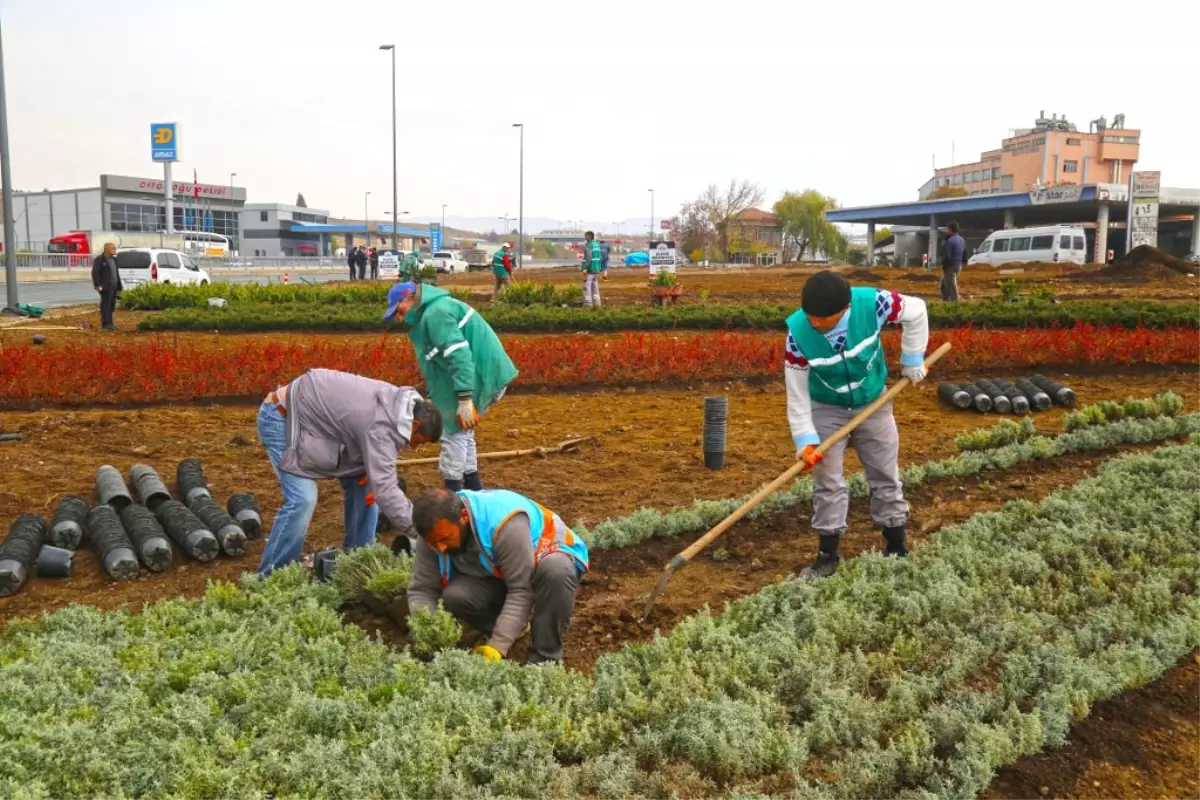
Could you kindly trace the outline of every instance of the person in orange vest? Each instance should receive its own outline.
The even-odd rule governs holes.
[[[533,664],[562,661],[564,636],[568,628],[582,574],[589,568],[588,546],[565,525],[560,516],[525,496],[506,490],[485,491],[429,489],[414,498],[413,524],[421,539],[415,543],[413,571],[407,591],[410,612],[436,611],[439,599],[447,610],[488,637],[472,651],[490,661],[501,661],[531,621],[531,639],[526,662]]]

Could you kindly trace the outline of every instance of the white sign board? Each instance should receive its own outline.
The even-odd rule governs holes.
[[[1130,181],[1129,227],[1129,239],[1127,251],[1143,245],[1157,247],[1157,238],[1159,215],[1159,196],[1161,180],[1161,173],[1156,171],[1131,172]]]
[[[677,251],[675,241],[650,241],[648,245],[649,265],[649,274],[654,277],[660,270],[672,273],[676,272],[677,260]]]
[[[379,274],[380,278],[397,279],[399,276],[400,267],[402,258],[398,249],[378,252],[378,260]]]
[[[1082,185],[1068,185],[1042,188],[1030,191],[1030,201],[1034,205],[1075,202],[1079,201],[1082,191]]]

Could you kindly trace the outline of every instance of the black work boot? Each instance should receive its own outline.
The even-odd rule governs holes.
[[[810,580],[828,577],[836,572],[840,559],[838,553],[838,548],[840,537],[831,535],[819,535],[819,550],[817,558],[811,565],[800,572],[800,577],[805,580]]]
[[[412,555],[413,544],[411,539],[406,535],[401,532],[394,540],[391,546],[392,552],[396,555],[407,554]]]
[[[445,488],[450,491],[455,492],[461,491],[464,487],[464,482],[460,478],[459,480],[445,479]]]
[[[468,473],[464,474],[463,483],[463,488],[474,491],[482,491],[484,487],[482,483],[481,477],[478,471]]]
[[[884,528],[882,532],[887,544],[884,553],[885,556],[899,557],[907,557],[909,553],[905,544],[906,532],[905,526],[900,526]]]

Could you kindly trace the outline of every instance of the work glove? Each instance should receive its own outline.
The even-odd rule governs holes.
[[[487,662],[492,663],[500,662],[503,658],[499,651],[487,644],[480,644],[472,650],[473,654],[482,656]]]
[[[470,397],[459,398],[457,409],[456,419],[460,427],[464,430],[470,430],[476,427],[478,420],[478,416],[472,400]]]
[[[903,377],[908,379],[913,386],[919,383],[927,376],[927,371],[923,365],[916,365],[914,366],[906,366],[902,367],[901,373]]]
[[[810,470],[823,460],[823,454],[817,452],[817,445],[807,445],[796,452],[796,457],[797,461],[805,462],[807,465],[804,471]]]

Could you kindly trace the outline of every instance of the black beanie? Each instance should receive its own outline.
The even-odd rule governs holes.
[[[802,289],[801,307],[806,314],[816,317],[826,317],[831,316],[847,308],[851,300],[851,290],[849,282],[841,275],[828,269],[817,273],[807,280]]]

